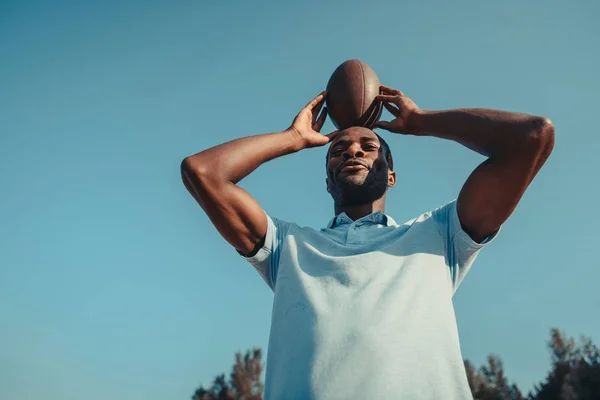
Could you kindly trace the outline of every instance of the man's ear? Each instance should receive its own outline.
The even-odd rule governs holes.
[[[330,179],[326,178],[326,186],[327,192],[330,192],[329,187],[329,180]]]
[[[391,187],[395,186],[396,182],[396,172],[394,171],[389,171],[388,176],[388,187]]]

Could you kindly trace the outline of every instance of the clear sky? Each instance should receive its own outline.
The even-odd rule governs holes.
[[[557,132],[554,152],[495,241],[482,252],[454,298],[464,356],[479,365],[491,351],[502,356],[508,376],[526,390],[545,376],[550,363],[546,346],[550,327],[557,326],[572,335],[588,334],[600,345],[598,240],[599,154],[598,122],[600,7],[598,1],[508,1],[408,2],[390,1],[298,2],[4,1],[0,3],[0,399],[188,399],[199,384],[209,385],[216,373],[229,372],[235,351],[267,345],[272,294],[257,273],[218,234],[180,181],[179,163],[185,156],[242,136],[284,130],[307,101],[323,90],[332,71],[343,61],[357,57],[372,66],[384,84],[401,89],[424,109],[489,107],[545,115],[553,120]],[[399,183],[389,194],[386,211],[400,223],[455,199],[466,177],[484,158],[455,143],[439,139],[408,137],[381,132],[392,147]],[[333,204],[325,189],[324,147],[295,153],[262,166],[241,183],[271,215],[319,229],[333,216]],[[329,120],[323,130],[334,130]]]

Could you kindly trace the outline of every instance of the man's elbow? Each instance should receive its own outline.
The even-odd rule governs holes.
[[[549,118],[543,117],[536,117],[532,124],[532,128],[527,136],[526,144],[526,148],[538,154],[544,154],[546,158],[553,150],[555,138],[555,131],[553,122]]]
[[[180,168],[182,176],[202,176],[208,173],[209,169],[204,163],[199,162],[192,156],[188,156],[181,161]]]
[[[180,169],[182,182],[190,194],[198,201],[200,201],[200,193],[202,193],[201,189],[206,184],[207,178],[207,168],[200,164],[191,156],[186,158],[181,162]]]

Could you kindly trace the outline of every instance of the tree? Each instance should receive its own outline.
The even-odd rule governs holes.
[[[568,337],[556,328],[552,328],[549,342],[548,342],[551,358],[551,368],[545,380],[534,387],[533,391],[528,394],[527,400],[600,400],[600,350],[588,337],[582,337],[578,343],[573,337]],[[243,355],[238,351],[228,382],[223,374],[216,377],[211,388],[207,390],[201,386],[192,396],[192,400],[261,400],[263,391],[261,380],[262,366],[261,361],[262,351],[256,348]],[[502,361],[498,356],[490,354],[487,359],[487,364],[476,369],[467,359],[464,363],[468,382],[475,400],[525,400],[516,384],[510,384],[506,378]],[[403,397],[398,393],[398,398]]]
[[[518,388],[515,384],[510,385],[504,373],[503,364],[500,358],[496,355],[490,354],[487,360],[489,365],[485,365],[476,370],[468,360],[464,362],[468,380],[474,400],[523,400],[524,398]]]
[[[225,378],[225,374],[221,374],[215,378],[213,385],[210,389],[206,389],[201,386],[197,389],[192,397],[192,400],[262,400],[263,386],[261,381],[262,365],[261,361],[262,353],[261,349],[256,348],[250,351],[247,351],[243,358],[241,353],[237,352],[235,356],[235,360],[228,383]]]
[[[535,386],[533,391],[529,396],[529,400],[595,400],[600,399],[600,350],[592,342],[590,338],[582,337],[578,345],[573,337],[568,337],[557,328],[553,328],[548,346],[551,353],[552,368],[543,382]]]

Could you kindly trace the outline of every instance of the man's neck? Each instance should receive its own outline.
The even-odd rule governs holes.
[[[385,195],[383,197],[373,202],[368,204],[347,206],[335,204],[335,214],[336,216],[345,211],[346,215],[354,221],[378,211],[385,213]]]

